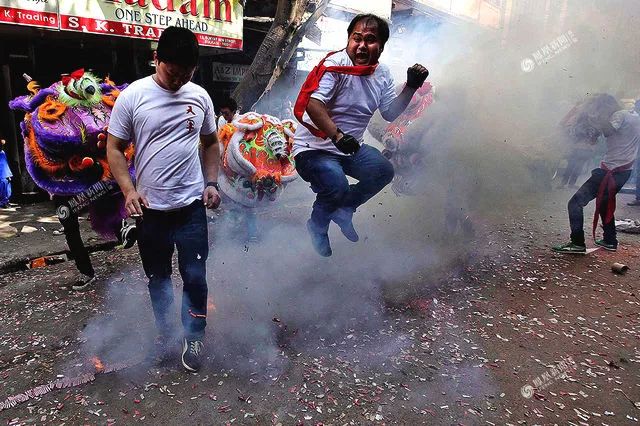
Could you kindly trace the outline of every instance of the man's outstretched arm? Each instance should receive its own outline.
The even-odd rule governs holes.
[[[381,111],[381,114],[384,119],[391,122],[399,117],[409,104],[416,90],[422,86],[429,74],[428,70],[423,66],[419,64],[415,64],[407,70],[407,82],[399,95],[394,100],[386,111]]]

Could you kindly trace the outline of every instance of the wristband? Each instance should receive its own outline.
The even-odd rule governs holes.
[[[218,191],[220,191],[220,186],[219,188],[218,182],[214,181],[210,181],[206,183],[206,187],[212,186]]]

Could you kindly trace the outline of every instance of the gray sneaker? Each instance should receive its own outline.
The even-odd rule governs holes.
[[[181,358],[182,364],[185,369],[190,372],[197,372],[201,368],[203,353],[203,342],[200,340],[193,340],[185,338],[184,337],[183,342],[182,356]]]

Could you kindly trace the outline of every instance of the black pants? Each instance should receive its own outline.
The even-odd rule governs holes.
[[[574,244],[585,245],[583,209],[587,204],[597,196],[599,188],[607,172],[601,168],[593,169],[590,178],[582,185],[568,202],[568,209],[571,232],[571,240]],[[605,219],[609,196],[614,198],[629,178],[632,170],[627,170],[612,174],[616,183],[615,193],[610,194],[605,190],[604,197],[602,201],[600,215],[604,232],[603,238],[606,243],[611,244],[617,244],[615,224],[615,218],[613,218],[607,223]]]
[[[173,309],[174,294],[171,280],[173,251],[177,247],[179,269],[183,282],[183,291],[181,317],[186,337],[199,340],[203,337],[206,325],[207,301],[208,291],[206,279],[206,262],[208,255],[208,240],[206,211],[202,200],[197,200],[190,205],[176,210],[164,211],[145,209],[143,217],[137,223],[139,248],[144,271],[149,280],[148,286],[158,331],[162,334],[170,333],[171,328],[168,315]]]
[[[89,276],[94,276],[95,272],[92,266],[88,251],[84,245],[80,234],[79,223],[77,214],[70,211],[68,215],[65,219],[58,218],[63,227],[65,236],[70,252],[71,257],[74,259],[77,269],[82,273]],[[63,204],[72,197],[58,196],[54,196],[53,198],[56,208]]]

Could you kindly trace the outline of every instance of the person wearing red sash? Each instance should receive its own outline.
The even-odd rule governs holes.
[[[630,177],[633,165],[637,155],[640,142],[640,116],[630,111],[623,110],[615,98],[610,95],[598,95],[596,102],[600,103],[597,109],[601,111],[609,111],[603,115],[609,118],[595,123],[594,128],[606,137],[607,150],[599,168],[594,169],[591,176],[577,191],[568,203],[569,218],[571,234],[569,243],[553,247],[554,251],[562,253],[586,253],[585,237],[583,227],[583,209],[591,200],[596,199],[596,207],[593,221],[592,234],[596,245],[610,251],[616,251],[618,244],[616,236],[615,219],[614,215],[616,203],[616,195]],[[603,238],[596,240],[596,232],[598,219],[602,219]]]
[[[421,65],[415,64],[407,70],[407,82],[400,93],[396,94],[394,82],[388,67],[377,62],[389,37],[389,26],[385,20],[372,14],[356,15],[348,26],[348,42],[345,49],[328,54],[311,72],[302,87],[295,104],[294,115],[303,124],[296,131],[293,150],[298,174],[311,185],[312,189],[317,195],[307,227],[315,250],[322,256],[331,256],[332,252],[328,236],[328,228],[333,219],[347,239],[356,243],[359,238],[351,219],[356,209],[384,188],[392,180],[394,173],[392,164],[376,149],[363,143],[365,130],[372,116],[378,108],[384,120],[393,121],[405,110],[416,90],[421,87],[428,75],[427,69]],[[354,177],[359,182],[350,185],[346,176]]]

